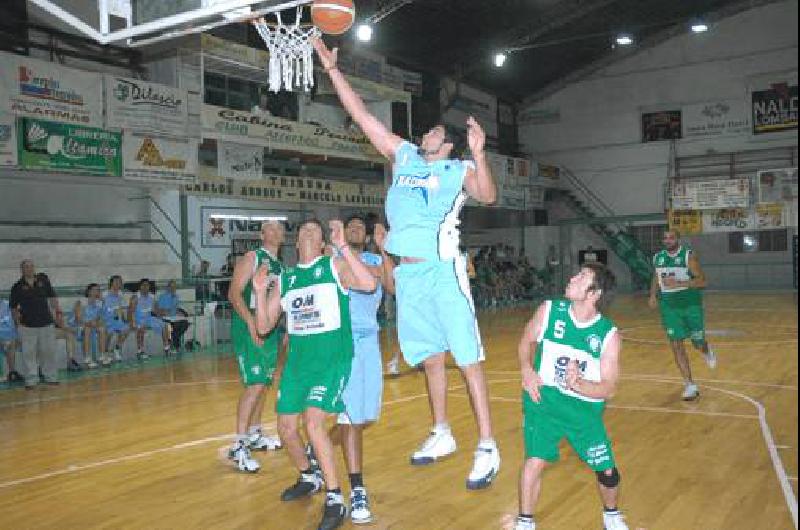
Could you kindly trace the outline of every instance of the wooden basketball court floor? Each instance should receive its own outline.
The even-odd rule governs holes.
[[[197,355],[174,363],[153,362],[139,368],[71,381],[59,387],[28,391],[17,389],[0,391],[0,528],[144,528],[153,529],[212,528],[289,530],[317,528],[323,496],[294,503],[280,503],[279,493],[297,477],[284,452],[257,454],[263,469],[256,475],[239,474],[219,457],[233,430],[233,415],[240,388],[232,356]],[[643,297],[620,297],[611,312],[624,332],[623,378],[606,416],[622,476],[622,505],[631,529],[796,529],[798,387],[796,294],[711,294],[707,296],[709,338],[719,354],[719,368],[711,373],[695,352],[691,359],[703,396],[695,403],[680,402],[681,384],[657,320]],[[428,432],[429,416],[423,376],[409,368],[398,378],[386,380],[382,420],[365,433],[365,477],[376,517],[370,528],[400,530],[499,529],[517,507],[517,478],[522,455],[520,397],[516,347],[522,325],[530,313],[530,308],[498,310],[481,315],[494,423],[503,458],[501,473],[491,489],[468,493],[463,485],[470,468],[477,434],[459,372],[450,369],[449,412],[460,450],[454,456],[431,467],[411,468],[408,457]],[[564,445],[561,462],[547,470],[537,518],[541,529],[594,529],[602,527],[594,477]],[[384,337],[384,358],[396,339]],[[274,428],[274,413],[265,413],[265,424]]]

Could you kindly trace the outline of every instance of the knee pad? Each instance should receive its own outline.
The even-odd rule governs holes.
[[[599,483],[604,486],[608,488],[613,488],[618,486],[620,482],[621,478],[617,468],[615,467],[611,469],[611,473],[609,474],[605,471],[600,471],[596,472],[597,478]]]

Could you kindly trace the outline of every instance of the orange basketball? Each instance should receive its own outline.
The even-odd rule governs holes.
[[[311,9],[311,14],[314,25],[318,27],[323,33],[333,35],[339,35],[344,33],[349,30],[353,23],[355,18],[355,9],[353,0],[314,0]]]

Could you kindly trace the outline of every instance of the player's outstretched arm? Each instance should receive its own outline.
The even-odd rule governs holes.
[[[535,344],[538,344],[540,334],[545,324],[546,312],[546,308],[545,304],[541,304],[538,308],[532,319],[528,322],[524,330],[518,346],[518,354],[519,358],[523,389],[527,391],[532,400],[537,403],[541,401],[540,388],[542,382],[539,376],[533,368],[533,356]]]
[[[345,77],[337,68],[337,60],[338,48],[330,50],[319,37],[311,40],[324,69],[328,74],[343,106],[378,151],[389,160],[393,160],[394,155],[402,141],[400,137],[394,134],[369,111],[361,98],[353,89]]]
[[[387,232],[385,227],[382,223],[377,223],[374,228],[374,239],[380,253],[382,261],[381,266],[381,274],[380,278],[384,290],[390,294],[395,294],[395,286],[393,274],[394,266],[394,262],[391,256],[386,252],[385,247]]]
[[[619,377],[619,356],[621,348],[621,341],[619,331],[614,331],[601,354],[600,363],[600,382],[593,382],[583,379],[576,361],[571,361],[567,367],[566,380],[568,388],[585,396],[596,399],[608,399],[614,396]]]
[[[331,243],[335,248],[340,257],[335,259],[333,263],[342,285],[343,289],[353,289],[358,291],[371,292],[375,291],[378,285],[378,281],[372,270],[367,266],[355,255],[350,247],[347,243],[344,234],[344,226],[341,220],[331,220],[329,223],[331,233],[330,238]]]
[[[470,116],[467,121],[467,138],[471,153],[475,163],[475,169],[468,169],[465,178],[464,185],[467,192],[472,198],[482,203],[489,204],[496,202],[497,191],[492,173],[487,161],[484,149],[485,145],[485,132],[474,117]]]
[[[269,277],[269,270],[266,265],[262,265],[252,277],[253,289],[255,294],[256,302],[255,328],[259,335],[265,335],[272,331],[277,324],[281,314],[280,293],[280,285],[273,288],[267,297],[267,289],[271,281]]]

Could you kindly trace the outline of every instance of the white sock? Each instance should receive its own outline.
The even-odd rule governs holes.
[[[449,423],[445,422],[441,423],[435,424],[433,428],[434,432],[441,433],[447,433],[451,432],[451,429]]]
[[[478,446],[479,448],[492,449],[497,449],[497,445],[495,439],[493,438],[489,438],[485,439],[481,439],[479,442]]]
[[[261,432],[261,425],[252,425],[254,426],[250,426],[248,430],[248,434],[251,435],[257,434]]]

